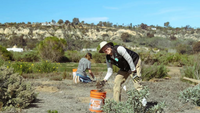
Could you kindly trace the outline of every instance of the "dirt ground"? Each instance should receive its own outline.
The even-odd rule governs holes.
[[[90,90],[92,90],[96,89],[96,82],[84,84],[86,83],[84,83],[74,84],[72,80],[54,81],[50,81],[47,79],[35,79],[33,80],[27,80],[32,83],[35,88],[35,90],[38,94],[38,96],[35,102],[33,102],[30,106],[25,109],[22,110],[23,113],[49,113],[46,111],[51,110],[56,110],[60,113],[90,113],[89,109],[90,95]],[[170,70],[169,74],[171,78],[155,80],[156,79],[149,81],[144,81],[142,82],[143,86],[145,86],[149,87],[150,94],[148,98],[147,99],[148,103],[165,102],[167,106],[164,110],[165,113],[200,113],[200,107],[195,106],[189,103],[185,104],[181,103],[178,98],[178,94],[185,89],[192,86],[193,85],[183,82],[180,81],[180,67],[168,67]],[[112,76],[108,83],[105,87],[106,95],[106,99],[112,98],[112,91],[113,81],[115,76],[113,74]],[[122,96],[126,96],[125,90],[124,92],[123,90]],[[103,74],[101,78],[103,78],[105,74],[104,72]]]

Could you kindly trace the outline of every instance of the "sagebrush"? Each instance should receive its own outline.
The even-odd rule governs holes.
[[[13,68],[8,68],[5,66],[1,66],[0,69],[0,102],[2,109],[0,110],[4,110],[12,108],[23,108],[27,107],[30,103],[36,99],[37,94],[35,92],[34,94],[34,90],[31,86],[31,84],[26,83],[23,78],[23,77],[18,74],[19,73],[14,73],[14,72]]]

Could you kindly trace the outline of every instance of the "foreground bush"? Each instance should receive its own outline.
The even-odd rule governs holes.
[[[185,102],[190,102],[194,104],[195,105],[196,105],[200,106],[200,84],[196,85],[195,87],[191,87],[183,91],[179,94],[179,98],[182,102],[187,103]]]
[[[167,76],[167,74],[169,71],[163,64],[159,65],[158,66],[155,62],[155,64],[147,67],[143,67],[142,70],[142,79],[145,80],[149,80],[153,78],[163,78]]]
[[[143,112],[148,113],[156,113],[160,112],[161,113],[163,110],[165,106],[164,102],[162,103],[160,103],[150,108],[143,106],[141,100],[145,97],[146,99],[149,94],[149,92],[147,88],[145,86],[140,92],[134,89],[127,92],[128,98],[126,101],[122,102],[118,102],[118,103],[113,100],[107,99],[105,101],[105,105],[103,107],[103,111],[107,113],[145,113]]]
[[[32,88],[30,84],[25,83],[23,79],[19,74],[15,73],[14,72],[12,68],[8,68],[5,66],[1,66],[0,69],[0,102],[2,109],[3,110],[4,110],[15,107],[16,108],[24,108],[28,106],[32,101],[36,99],[36,94],[34,93],[34,89]]]
[[[43,60],[50,60],[54,62],[55,61],[57,62],[61,60],[64,55],[64,49],[66,45],[66,41],[64,39],[60,39],[56,37],[48,37],[46,38],[42,41],[41,41],[37,47],[37,49],[39,53],[39,54]]]

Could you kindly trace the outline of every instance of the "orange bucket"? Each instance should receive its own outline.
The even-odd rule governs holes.
[[[104,104],[104,100],[106,97],[106,92],[98,92],[98,90],[91,90],[90,93],[90,97],[91,97],[89,106],[89,110],[92,112],[103,112],[103,110],[101,110],[101,108]]]

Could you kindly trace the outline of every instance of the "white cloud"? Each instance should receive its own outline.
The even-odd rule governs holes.
[[[173,8],[175,9],[171,8],[169,9],[164,9],[157,11],[159,12],[157,12],[149,15],[160,15],[168,13],[171,13],[184,11],[184,9],[182,8]]]
[[[80,18],[81,21],[90,22],[91,23],[95,23],[101,21],[106,21],[110,18],[106,17],[93,17],[89,18]]]

